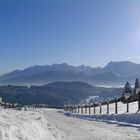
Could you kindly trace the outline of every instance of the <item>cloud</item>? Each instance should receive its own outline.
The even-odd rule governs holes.
[[[127,58],[129,59],[140,59],[140,56],[131,56],[129,57]]]

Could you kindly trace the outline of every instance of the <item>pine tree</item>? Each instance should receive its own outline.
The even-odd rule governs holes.
[[[131,86],[129,82],[127,82],[124,87],[123,96],[123,97],[128,98],[132,95],[132,90]]]
[[[134,89],[134,93],[135,95],[137,91],[140,87],[140,82],[138,78],[136,78]]]

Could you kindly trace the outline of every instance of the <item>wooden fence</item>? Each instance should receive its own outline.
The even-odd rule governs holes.
[[[4,102],[0,102],[0,106],[5,109],[10,109],[21,110],[22,107],[23,106],[17,103],[12,103]]]
[[[0,96],[0,107],[4,109],[9,109],[22,110],[22,108],[26,110],[28,109],[26,108],[48,108],[48,104],[37,104],[27,105],[25,106],[21,104],[15,103],[10,103],[3,101],[2,100]]]
[[[97,103],[83,105],[81,106],[69,106],[65,107],[65,110],[73,113],[88,114],[90,115],[95,114],[118,114],[130,112],[136,113],[134,112],[140,111],[140,92],[137,94],[133,95],[128,98],[127,99],[123,97],[117,98],[116,98],[113,100]]]

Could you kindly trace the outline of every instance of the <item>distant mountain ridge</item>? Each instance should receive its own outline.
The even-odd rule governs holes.
[[[83,65],[79,66],[75,66],[69,65],[65,63],[60,64],[56,64],[41,66],[38,65],[27,68],[23,70],[16,70],[12,72],[5,74],[0,77],[0,84],[3,85],[11,84],[14,85],[41,85],[57,81],[80,81],[87,82],[93,84],[103,84],[107,85],[114,84],[124,84],[127,80],[130,81],[134,81],[136,77],[140,77],[140,64],[133,63],[128,61],[121,61],[119,62],[110,62],[104,67],[103,68],[99,67],[94,68],[92,67]]]

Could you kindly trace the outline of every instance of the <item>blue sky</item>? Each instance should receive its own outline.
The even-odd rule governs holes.
[[[15,69],[22,69],[34,65],[43,65],[55,63],[61,63],[65,62],[74,65],[79,65],[83,64],[93,66],[104,66],[110,61],[118,61],[125,60],[140,63],[140,0],[0,0],[0,73],[8,72]]]

